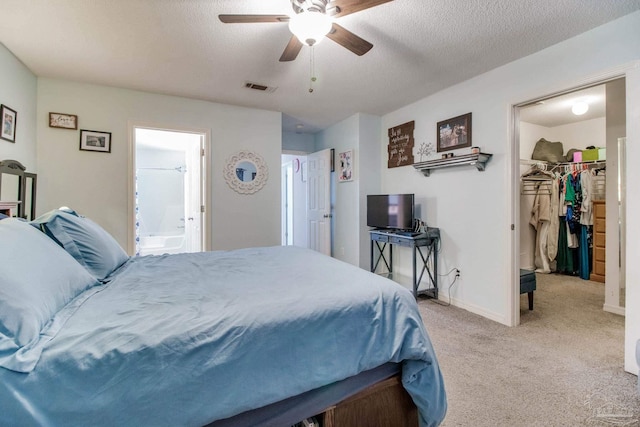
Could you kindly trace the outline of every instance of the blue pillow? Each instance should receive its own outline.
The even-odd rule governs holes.
[[[4,214],[0,213],[0,220],[8,218],[8,216]]]
[[[34,226],[38,227],[58,243],[96,278],[101,281],[103,280],[129,259],[128,255],[111,235],[98,225],[87,218],[79,216],[73,211],[68,210],[55,210],[43,215],[31,222]]]
[[[64,323],[60,318],[55,319],[58,313],[79,294],[98,283],[95,279],[70,256],[50,239],[27,223],[13,217],[0,221],[0,286],[0,366],[20,372],[27,372],[33,369],[39,358],[44,344],[50,340]]]

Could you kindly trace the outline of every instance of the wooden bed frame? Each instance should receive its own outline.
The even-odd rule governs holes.
[[[402,385],[399,373],[398,374],[389,379],[379,382],[333,406],[316,416],[322,427],[355,427],[366,426],[389,427],[418,427],[418,410],[411,398]]]

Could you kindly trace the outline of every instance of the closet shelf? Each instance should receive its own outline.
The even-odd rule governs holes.
[[[448,158],[438,159],[421,162],[413,164],[413,167],[427,177],[430,176],[431,170],[466,165],[474,165],[480,171],[484,171],[486,164],[492,156],[492,154],[484,153],[461,155]]]

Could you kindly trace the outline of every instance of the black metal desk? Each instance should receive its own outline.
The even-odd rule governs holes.
[[[414,296],[422,295],[438,299],[437,253],[440,237],[439,229],[429,227],[426,233],[403,233],[386,230],[370,230],[371,248],[371,272],[375,273],[381,260],[387,269],[389,275],[393,275],[393,246],[395,245],[412,248],[412,288]],[[430,283],[430,287],[426,289],[418,290],[420,283],[425,272],[427,273]],[[418,276],[417,269],[417,255],[419,254],[422,261],[422,266]],[[389,247],[388,254],[388,260],[384,253],[387,246]],[[433,271],[429,267],[429,262],[430,258]],[[423,253],[423,248],[427,254]]]

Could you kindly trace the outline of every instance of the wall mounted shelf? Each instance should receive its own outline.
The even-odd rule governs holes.
[[[492,156],[492,154],[484,153],[461,155],[448,158],[438,159],[421,162],[412,164],[414,168],[419,171],[425,176],[430,176],[431,170],[466,165],[474,165],[480,171],[484,171],[486,164]]]

